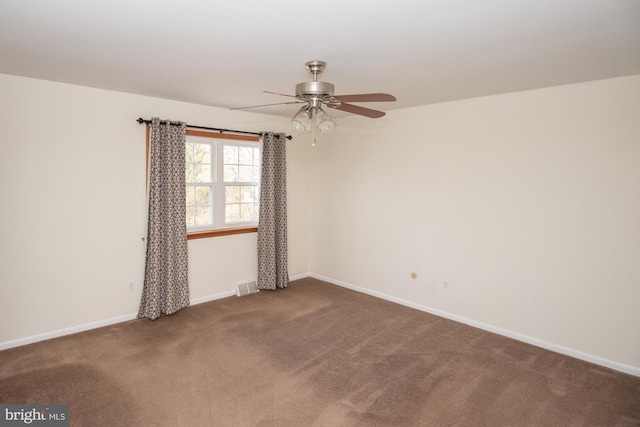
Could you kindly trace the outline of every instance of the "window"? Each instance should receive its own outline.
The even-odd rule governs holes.
[[[222,165],[223,169],[222,180],[224,187],[224,224],[253,223],[257,225],[259,209],[260,151],[259,147],[243,145],[223,143],[222,148],[223,158]]]
[[[215,133],[203,137],[201,132],[193,132],[187,131],[185,156],[186,176],[186,221],[190,238],[207,237],[211,234],[201,235],[202,232],[213,230],[242,230],[241,232],[257,231],[259,208],[260,148],[257,142],[242,140],[219,138]]]
[[[210,237],[257,232],[259,208],[260,148],[258,137],[242,135],[216,133],[191,129],[187,129],[185,157],[186,174],[187,236],[188,240]],[[150,126],[146,126],[146,138],[147,162],[149,157],[150,141]],[[229,147],[227,161],[225,161],[224,146]],[[238,153],[237,162],[233,148],[237,147]],[[225,166],[228,170],[226,181],[224,174]],[[240,179],[252,179],[249,181],[240,181]]]

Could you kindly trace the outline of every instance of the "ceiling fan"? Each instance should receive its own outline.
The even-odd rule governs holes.
[[[313,77],[312,81],[297,84],[295,90],[295,96],[266,91],[266,93],[296,98],[296,101],[267,104],[245,107],[231,108],[235,110],[276,105],[297,104],[304,104],[292,119],[292,124],[297,131],[309,133],[315,128],[321,132],[327,132],[333,129],[336,125],[322,108],[323,106],[371,118],[380,118],[386,113],[352,104],[348,102],[385,102],[396,101],[395,97],[389,94],[383,93],[356,94],[350,95],[334,95],[334,85],[331,83],[318,81],[318,75],[326,68],[326,63],[318,60],[306,62],[306,68]]]

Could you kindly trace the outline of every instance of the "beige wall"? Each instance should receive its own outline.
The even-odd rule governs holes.
[[[356,117],[347,118],[314,149],[313,209],[311,271],[317,276],[559,350],[640,374],[640,76],[622,78],[445,103],[391,112],[378,122]],[[450,284],[450,291],[442,290],[445,280]],[[418,274],[416,281],[410,278],[411,271]]]
[[[288,120],[153,98],[4,75],[0,75],[0,201],[0,346],[58,331],[84,327],[129,318],[138,310],[144,266],[145,202],[145,127],[135,122],[136,118],[157,116],[199,125],[254,131],[269,130],[291,132]],[[235,284],[256,277],[256,234],[249,234],[189,241],[191,299],[199,301],[232,291]],[[289,214],[290,274],[308,273],[309,164],[311,151],[309,145],[294,140],[287,143],[289,162]],[[128,292],[128,281],[136,281],[136,292]]]

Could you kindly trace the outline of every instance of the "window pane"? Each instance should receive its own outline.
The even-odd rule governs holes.
[[[225,202],[226,204],[237,203],[240,201],[240,187],[236,186],[226,186],[225,189]]]
[[[195,204],[200,205],[210,205],[210,187],[206,186],[199,186],[194,188],[195,192]]]
[[[231,146],[225,145],[224,148],[224,163],[227,164],[237,164],[238,162],[238,147],[236,146]]]
[[[258,148],[254,148],[254,165],[260,166],[260,149]]]
[[[186,163],[192,163],[193,161],[193,149],[194,144],[192,143],[186,143],[185,148],[185,159]]]
[[[255,187],[251,186],[242,186],[241,189],[241,201],[244,203],[251,203],[256,202],[255,193]]]
[[[230,222],[238,222],[240,217],[239,210],[239,205],[237,204],[227,204],[225,207],[225,222],[229,223]]]
[[[250,147],[239,147],[239,164],[244,165],[252,165],[254,164],[253,159],[253,149]]]
[[[254,204],[252,203],[244,203],[239,206],[241,206],[240,215],[240,220],[243,221],[252,221],[255,219],[254,214]]]
[[[195,208],[191,207],[187,207],[186,212],[186,222],[187,226],[191,226],[195,225]]]
[[[239,170],[238,179],[239,182],[251,182],[255,181],[254,178],[253,174],[254,170],[253,171],[253,166],[239,166]]]
[[[193,165],[192,163],[188,163],[184,166],[186,166],[185,171],[185,178],[186,182],[192,182],[193,180]]]
[[[211,164],[194,164],[194,173],[193,182],[211,182]]]
[[[260,167],[258,166],[254,166],[253,169],[253,182],[259,182],[260,180]]]
[[[207,144],[193,144],[194,148],[193,159],[194,163],[211,163],[211,145]]]
[[[188,186],[186,189],[186,205],[187,207],[192,206],[195,204],[195,189],[192,187]]]
[[[224,178],[223,178],[225,182],[237,182],[238,180],[238,166],[234,165],[225,165],[224,168]]]
[[[208,206],[199,206],[194,208],[195,210],[195,225],[206,225],[211,224],[211,208]]]

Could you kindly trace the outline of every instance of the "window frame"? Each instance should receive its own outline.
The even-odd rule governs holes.
[[[258,220],[258,212],[252,210],[259,205],[260,173],[261,160],[260,155],[260,145],[252,142],[238,141],[231,142],[217,141],[217,154],[219,157],[216,181],[216,200],[213,204],[222,208],[216,212],[218,214],[216,225],[220,228],[231,228],[257,226]],[[237,205],[238,213],[242,217],[242,205],[251,205],[252,215],[253,220],[249,221],[226,222],[227,208],[231,205]],[[225,147],[236,147],[238,154],[235,163],[227,163]],[[240,199],[236,202],[232,202],[226,199],[227,191],[230,187],[237,187],[239,192]],[[237,166],[237,176],[235,180],[225,181],[226,170],[227,166]],[[250,152],[251,164],[243,164],[241,154],[246,148]],[[248,181],[241,181],[241,178],[248,178],[241,172],[249,166],[252,170],[251,175],[254,180]],[[243,188],[253,193],[252,201],[242,200]]]
[[[203,229],[187,231],[187,240],[242,234],[251,233],[257,233],[258,229],[258,225],[252,225],[248,226],[242,226],[225,228],[207,229]],[[224,139],[229,140],[251,142],[259,145],[260,140],[258,136],[240,135],[211,132],[199,130],[187,129],[185,135],[190,136],[217,139]],[[148,181],[148,176],[150,141],[150,126],[146,126],[146,175]]]

